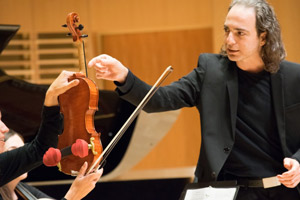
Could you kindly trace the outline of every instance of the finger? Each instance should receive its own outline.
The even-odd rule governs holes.
[[[69,89],[73,87],[78,85],[80,81],[78,80],[80,79],[75,79],[71,81],[70,81],[67,86],[68,88]]]
[[[92,67],[96,65],[98,63],[102,64],[103,60],[107,59],[109,56],[104,54],[100,55],[92,59],[91,60],[88,64],[88,67]]]
[[[295,177],[291,179],[287,179],[283,177],[280,175],[277,176],[279,182],[288,187],[295,187],[300,181],[300,175],[296,175]]]
[[[95,68],[97,72],[104,72],[108,71],[108,68],[98,63],[96,63],[96,67]]]
[[[74,75],[77,77],[85,77],[85,75],[81,72],[75,72],[75,75],[73,72],[73,76]]]
[[[289,171],[283,173],[282,176],[283,178],[287,179],[291,179],[298,175],[299,173],[299,166],[294,165]]]
[[[69,71],[65,70],[63,70],[59,76],[60,78],[60,76],[64,76],[64,77],[68,78],[74,75],[74,72]]]
[[[285,172],[285,173],[281,175],[280,180],[285,181],[291,181],[295,176],[295,174],[290,174],[292,173]]]
[[[98,61],[99,60],[99,56],[97,57],[96,57],[90,60],[88,64],[88,68],[89,66],[90,68],[94,66]]]
[[[101,169],[96,171],[96,172],[92,174],[93,176],[92,180],[95,182],[97,182],[99,180],[103,173],[103,168],[101,168]]]
[[[65,93],[65,92],[74,87],[78,85],[79,84],[79,80],[77,79],[75,79],[69,82],[64,86],[60,88],[59,94]]]
[[[87,169],[88,164],[86,163],[88,162],[84,162],[84,163],[80,169],[79,174],[78,172],[77,178],[79,176],[80,177],[84,176],[85,173]]]
[[[297,186],[297,182],[295,181],[291,181],[282,183],[284,185],[289,188],[293,188]]]
[[[103,168],[102,168],[98,170],[97,171],[97,172],[100,176],[101,177],[103,173]]]

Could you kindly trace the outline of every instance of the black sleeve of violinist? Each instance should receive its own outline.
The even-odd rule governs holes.
[[[49,147],[56,147],[58,140],[58,134],[62,133],[63,126],[63,122],[62,117],[59,111],[59,106],[49,107],[44,106],[42,113],[42,121],[37,135],[34,140],[26,144],[22,147],[9,151],[0,154],[0,187],[7,183],[26,172],[27,172],[37,167],[42,164],[43,155],[47,151]]]

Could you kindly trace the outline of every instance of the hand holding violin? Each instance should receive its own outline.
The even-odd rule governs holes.
[[[89,174],[85,174],[86,171],[88,166],[87,162],[85,162],[81,168],[76,178],[72,184],[69,190],[65,196],[64,198],[68,200],[75,200],[84,198],[90,192],[95,188],[95,185],[101,176],[102,176],[103,171],[102,167],[101,169],[96,171]]]
[[[114,58],[108,55],[103,54],[93,58],[88,64],[89,67],[94,67],[96,71],[96,78],[101,79],[116,81],[120,83],[124,83],[128,74],[128,70],[121,62]]]
[[[63,70],[60,74],[49,87],[46,93],[44,105],[49,106],[53,106],[58,105],[58,96],[71,88],[79,84],[79,80],[76,80],[76,79],[69,82],[68,79],[76,73],[72,72]]]

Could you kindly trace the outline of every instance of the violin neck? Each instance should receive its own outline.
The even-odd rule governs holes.
[[[80,72],[84,74],[87,78],[88,76],[86,63],[85,52],[85,48],[83,39],[82,41],[80,41],[78,39],[77,44],[78,52],[79,64],[79,68]]]

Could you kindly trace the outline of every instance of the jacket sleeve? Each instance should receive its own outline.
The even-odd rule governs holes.
[[[198,67],[194,69],[188,74],[177,81],[174,82],[169,85],[162,87],[160,87],[147,104],[144,109],[147,112],[159,112],[179,109],[183,107],[191,107],[197,105],[200,99],[200,93],[201,87],[205,74],[206,64],[205,59],[206,61],[205,53],[199,56]],[[121,97],[136,106],[141,102],[144,97],[151,88],[151,86],[147,84],[134,75],[129,71],[125,84],[121,85],[115,84],[118,86],[116,90]]]
[[[27,172],[37,167],[42,164],[42,159],[44,154],[48,149],[50,147],[56,147],[58,140],[58,134],[61,134],[62,130],[62,117],[59,111],[59,107],[44,107],[42,113],[42,121],[37,135],[34,140],[26,144],[22,147],[9,151],[0,154],[0,187],[12,180],[26,172]]]

